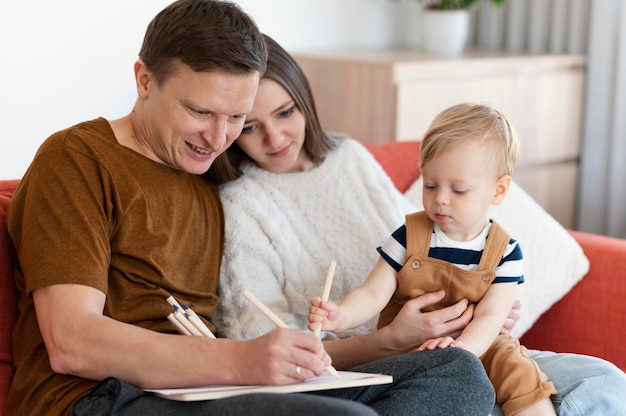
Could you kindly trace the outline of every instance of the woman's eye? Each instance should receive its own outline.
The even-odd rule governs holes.
[[[279,117],[282,118],[286,118],[290,117],[293,113],[295,109],[295,106],[292,106],[292,107],[283,111],[279,113]]]
[[[255,131],[255,126],[251,125],[249,126],[245,126],[242,130],[241,134],[249,134]]]

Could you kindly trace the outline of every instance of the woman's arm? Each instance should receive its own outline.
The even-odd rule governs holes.
[[[471,320],[474,312],[474,305],[462,300],[451,306],[432,312],[421,312],[422,308],[439,302],[444,297],[444,291],[433,292],[408,301],[403,307],[390,325],[368,334],[334,341],[325,342],[326,351],[333,357],[333,365],[338,369],[344,369],[374,360],[403,353],[414,349],[430,338],[449,336],[456,338]],[[519,319],[520,302],[516,299],[501,330],[507,333],[511,331]]]
[[[470,322],[474,309],[465,299],[451,306],[434,312],[421,312],[422,308],[436,303],[442,299],[444,295],[443,291],[423,295],[407,302],[400,311],[391,324],[368,334],[334,341],[325,341],[325,348],[333,359],[333,365],[338,369],[343,369],[378,359],[403,353],[415,348],[428,339],[458,332]]]

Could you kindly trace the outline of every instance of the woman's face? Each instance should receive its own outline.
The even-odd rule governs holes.
[[[312,163],[307,157],[303,149],[303,145],[305,138],[305,118],[288,92],[276,82],[270,79],[265,78],[261,80],[252,110],[246,117],[245,124],[241,134],[237,139],[237,143],[244,152],[261,168],[276,173],[285,173],[305,171],[311,168]]]

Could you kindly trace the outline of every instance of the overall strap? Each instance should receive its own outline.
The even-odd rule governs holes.
[[[408,260],[411,256],[416,255],[428,256],[429,252],[431,238],[433,231],[433,224],[424,211],[419,212],[406,215],[406,259]]]
[[[491,219],[492,223],[477,270],[496,270],[501,260],[505,250],[510,240],[510,236],[498,223]]]

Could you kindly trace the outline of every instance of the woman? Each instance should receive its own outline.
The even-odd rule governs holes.
[[[223,336],[247,339],[272,330],[272,324],[254,310],[240,294],[248,288],[293,328],[306,329],[310,298],[321,294],[330,260],[338,261],[330,299],[338,300],[361,283],[375,263],[378,255],[375,249],[403,221],[406,213],[414,211],[366,149],[353,140],[324,132],[320,126],[306,77],[292,57],[273,40],[266,37],[269,56],[267,69],[241,135],[211,172],[214,180],[224,183],[220,188],[226,222],[226,244],[220,276],[220,308],[216,311],[215,322]],[[463,302],[437,312],[421,313],[420,309],[439,300],[442,294],[428,294],[407,303],[382,337],[368,325],[358,328],[357,333],[368,335],[351,337],[355,333],[339,333],[340,341],[326,342],[325,346],[336,368],[341,369],[408,350],[419,345],[427,339],[456,333],[469,322],[473,307]],[[610,363],[590,357],[532,351],[531,355],[554,383],[560,394],[553,399],[558,414],[626,414],[626,405],[620,402],[618,392],[626,390],[626,376]],[[498,407],[492,414],[502,414]]]

